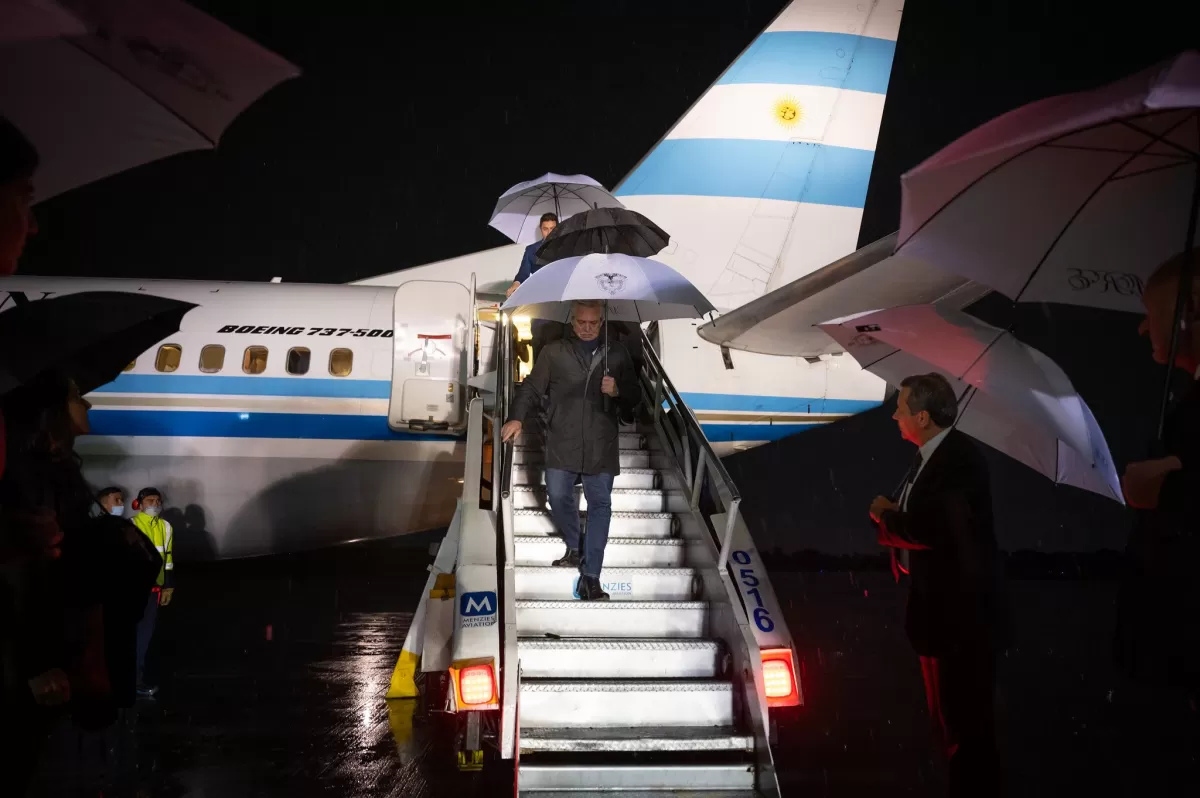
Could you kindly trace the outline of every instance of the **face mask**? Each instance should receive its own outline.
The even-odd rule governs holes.
[[[121,517],[124,513],[124,505],[118,505],[112,507],[109,511],[111,515]]]
[[[158,516],[161,512],[161,507],[157,506],[144,507],[143,512],[147,515],[153,517]]]

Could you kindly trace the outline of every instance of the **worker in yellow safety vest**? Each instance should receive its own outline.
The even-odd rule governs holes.
[[[157,549],[163,559],[163,564],[149,598],[137,631],[137,690],[140,697],[152,698],[158,693],[157,686],[148,685],[145,680],[145,660],[154,636],[159,607],[168,605],[172,599],[174,578],[173,545],[173,529],[170,523],[161,518],[163,503],[161,492],[157,488],[150,487],[140,490],[132,508],[138,512],[131,520]]]

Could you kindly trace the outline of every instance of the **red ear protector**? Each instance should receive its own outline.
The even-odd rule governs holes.
[[[140,511],[140,502],[136,497],[132,502],[131,506],[134,511]]]

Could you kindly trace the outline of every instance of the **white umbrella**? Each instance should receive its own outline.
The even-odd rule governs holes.
[[[1190,228],[1200,210],[1195,204],[1200,151],[1200,52],[1189,52],[1145,72],[1092,91],[1045,99],[1009,112],[973,130],[902,176],[902,216],[896,252],[989,286],[1014,300],[1073,304],[1142,313],[1141,290],[1147,277],[1162,263],[1185,250]]]
[[[1141,73],[1095,90],[1044,99],[1012,111],[977,127],[901,177],[902,211],[897,252],[993,288],[1016,301],[1064,303],[1142,313],[1141,295],[1147,278],[1172,256],[1193,251],[1200,212],[1200,52],[1188,51]],[[1172,362],[1192,269],[1185,254],[1170,351]],[[1160,413],[1160,426],[1165,415],[1172,367],[1168,366]]]
[[[903,379],[914,374],[937,372],[949,379],[959,397],[958,429],[1023,463],[1060,484],[1069,484],[1124,503],[1121,488],[1106,442],[1087,404],[1080,398],[1065,374],[1049,357],[1017,340],[1011,333],[988,325],[960,311],[927,305],[915,305],[865,313],[817,325],[837,341],[866,369],[898,388]]]
[[[542,214],[554,212],[561,222],[575,213],[603,207],[625,207],[599,183],[586,175],[562,175],[548,173],[538,178],[515,185],[500,196],[489,224],[517,243],[532,243],[540,239],[539,221]]]
[[[40,200],[139,165],[186,151],[213,148],[234,118],[276,84],[300,74],[298,68],[214,19],[177,0],[97,0],[87,3],[46,0],[0,0],[0,111],[38,147],[41,162],[35,180],[36,197]]]
[[[606,302],[606,319],[636,323],[679,318],[698,318],[715,309],[701,291],[677,271],[655,260],[614,253],[565,258],[546,265],[524,282],[500,308],[505,311],[520,308],[531,317],[567,321],[574,300],[602,300]]]

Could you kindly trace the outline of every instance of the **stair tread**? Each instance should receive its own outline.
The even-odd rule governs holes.
[[[709,603],[705,601],[593,601],[516,599],[515,604],[516,609],[575,609],[581,611],[612,609],[621,610],[654,609],[697,610],[708,609]]]
[[[617,494],[661,495],[664,490],[656,488],[613,488],[611,492]],[[545,492],[546,488],[542,485],[514,485],[512,489],[515,492]],[[577,490],[583,490],[578,485]]]
[[[614,792],[607,790],[558,790],[522,789],[519,794],[519,798],[613,798]],[[711,790],[695,791],[689,790],[687,794],[688,798],[761,798],[761,794],[755,791],[735,790]],[[679,792],[671,789],[659,790],[623,790],[618,794],[623,798],[677,798]]]
[[[740,733],[732,726],[694,727],[667,727],[631,726],[627,727],[522,728],[520,735],[521,752],[565,752],[570,753],[611,752],[712,751],[746,751],[754,749],[753,735]]]
[[[636,692],[731,692],[733,688],[732,681],[720,679],[691,678],[595,679],[526,678],[520,681],[521,692],[539,692],[562,693],[587,692],[621,693]]]
[[[662,520],[673,518],[674,514],[667,512],[621,511],[613,511],[610,516],[615,519],[626,519],[630,520],[637,519]],[[538,508],[514,508],[513,512],[514,518],[524,516],[550,516],[550,510]],[[582,515],[587,516],[586,511],[582,511]]]
[[[523,636],[518,638],[518,646],[527,650],[538,649],[561,650],[583,649],[664,650],[717,650],[720,644],[714,639],[666,638],[606,638],[586,637],[564,638],[527,637]]]
[[[608,578],[614,574],[628,572],[638,575],[648,576],[653,575],[690,575],[695,573],[696,569],[692,567],[649,567],[627,566],[616,566],[609,568],[604,568],[601,575],[602,578]],[[535,571],[546,572],[567,569],[578,573],[578,568],[567,566],[539,565],[519,565],[514,565],[515,571]],[[642,539],[623,539],[627,540],[644,540]],[[540,536],[537,540],[543,540]],[[613,540],[624,540],[622,539],[609,539]]]
[[[683,547],[685,543],[684,539],[676,538],[627,538],[609,537],[605,546],[624,545],[673,547]],[[513,536],[514,545],[525,543],[529,545],[545,545],[547,541],[556,540],[559,536],[544,536]],[[623,568],[632,566],[619,566]]]

